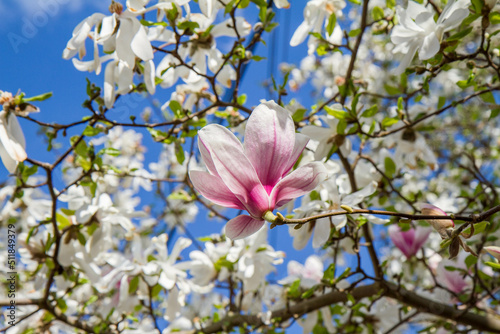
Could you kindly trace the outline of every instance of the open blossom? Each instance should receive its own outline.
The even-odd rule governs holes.
[[[304,20],[295,31],[291,39],[290,44],[292,46],[296,46],[302,43],[311,32],[321,33],[323,25],[327,26],[330,15],[334,14],[338,17],[342,17],[342,10],[346,5],[343,0],[310,0],[304,9]],[[341,44],[342,40],[342,30],[337,23],[331,34],[325,33],[326,40],[334,44]],[[316,48],[317,38],[313,36],[310,36],[308,42],[309,49],[307,53],[313,54]]]
[[[95,72],[99,75],[103,63],[110,60],[105,70],[104,99],[106,107],[111,108],[114,103],[116,94],[125,94],[131,91],[133,87],[133,76],[136,65],[136,57],[144,62],[144,82],[149,93],[154,95],[155,89],[155,72],[153,60],[153,50],[146,29],[137,18],[137,15],[159,8],[163,8],[166,4],[158,4],[147,9],[141,7],[137,1],[128,1],[129,8],[124,10],[121,4],[113,2],[110,8],[112,15],[106,16],[100,13],[96,13],[88,17],[74,29],[72,36],[63,52],[63,59],[69,59],[78,54],[79,58],[83,58],[86,53],[85,41],[89,36],[93,41],[94,50],[93,55],[94,59],[87,61],[82,61],[73,57],[73,63],[76,69],[83,71]],[[100,57],[98,45],[102,45],[106,55]]]
[[[219,205],[248,211],[249,215],[240,215],[230,220],[226,226],[226,235],[232,239],[239,239],[253,234],[263,226],[265,214],[314,189],[327,173],[322,163],[314,162],[307,164],[288,174],[308,142],[308,138],[295,132],[294,123],[287,111],[271,100],[256,107],[247,123],[243,146],[235,135],[225,127],[215,124],[208,125],[199,131],[199,147],[201,155],[209,172],[190,170],[190,178],[195,188],[206,198]]]
[[[407,258],[414,256],[423,245],[429,236],[431,229],[418,226],[415,229],[411,228],[406,231],[402,231],[398,225],[391,225],[388,229],[389,236],[393,242],[403,253]]]
[[[404,56],[396,72],[401,73],[408,67],[416,52],[419,51],[419,59],[424,60],[430,59],[439,51],[442,38],[444,33],[457,27],[469,14],[468,6],[470,5],[470,0],[450,0],[435,23],[434,18],[434,11],[430,5],[428,7],[409,0],[407,9],[397,8],[397,15],[399,24],[394,27],[391,37],[392,42],[397,45],[392,52],[396,53],[402,53]]]
[[[25,149],[26,144],[24,135],[17,119],[13,113],[2,110],[0,113],[0,157],[7,170],[11,173],[15,171],[18,163],[24,161],[27,157]]]

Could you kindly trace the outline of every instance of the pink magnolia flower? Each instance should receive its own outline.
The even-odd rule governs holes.
[[[440,235],[443,240],[449,237],[447,230],[455,226],[453,220],[449,219],[429,219],[425,221],[427,221]],[[447,216],[445,212],[439,208],[433,205],[426,203],[416,203],[416,205],[421,211],[423,215],[431,215],[436,216],[440,215]]]
[[[233,240],[246,237],[256,232],[263,226],[265,214],[314,189],[325,178],[327,171],[321,162],[309,163],[289,173],[308,142],[307,136],[296,134],[293,121],[287,111],[271,100],[255,108],[248,120],[246,127],[244,144],[242,145],[235,135],[225,127],[215,124],[208,125],[199,131],[198,144],[202,158],[207,166],[208,172],[191,170],[189,174],[194,187],[206,198],[219,205],[248,211],[249,215],[240,215],[230,220],[226,226],[226,235]]]
[[[388,234],[393,242],[403,253],[407,258],[414,256],[423,245],[427,239],[432,229],[417,226],[416,229],[411,228],[407,231],[402,231],[398,225],[391,225],[388,230]]]
[[[452,260],[447,259],[440,262],[437,268],[436,278],[442,285],[451,291],[458,294],[464,291],[471,284],[469,276],[466,278],[462,270],[468,270],[465,264],[465,255],[461,255],[460,259]],[[451,267],[459,269],[463,269],[461,270],[448,270],[447,267]]]

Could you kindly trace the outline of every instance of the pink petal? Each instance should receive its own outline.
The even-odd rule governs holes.
[[[293,121],[287,111],[272,101],[268,101],[255,108],[247,123],[244,142],[245,152],[254,167],[260,179],[266,190],[270,193],[272,189],[279,181],[284,174],[289,168],[289,160],[294,150],[295,142],[295,129]]]
[[[240,215],[228,221],[225,228],[225,232],[227,237],[233,240],[244,238],[253,234],[257,232],[264,224],[264,220],[258,220],[246,215]]]
[[[309,141],[309,137],[305,135],[297,133],[295,135],[295,142],[293,151],[289,159],[288,163],[288,167],[285,171],[283,175],[285,175],[292,169],[294,165],[297,161],[300,155],[303,151]]]
[[[319,162],[312,162],[300,167],[284,178],[274,187],[270,196],[271,198],[271,204],[272,208],[284,205],[291,200],[307,193],[315,188],[318,184],[324,180],[327,174],[327,171],[323,164]]]
[[[239,199],[252,216],[260,218],[264,213],[270,209],[268,196],[258,177],[256,172],[249,160],[245,155],[241,144],[234,135],[234,134],[224,127],[216,124],[212,124],[205,127],[199,131],[199,135],[200,147],[204,147],[210,158],[206,158],[212,162],[217,174],[230,191]]]
[[[245,208],[232,192],[227,187],[218,176],[214,176],[206,172],[202,171],[190,170],[189,175],[190,179],[197,191],[204,197],[216,204],[219,205],[231,208],[241,209],[245,209]]]
[[[412,228],[407,231],[402,231],[398,225],[391,225],[388,230],[389,235],[394,244],[400,249],[407,258],[414,256],[423,245],[427,239],[431,231],[429,228],[424,228],[418,227],[415,229]]]

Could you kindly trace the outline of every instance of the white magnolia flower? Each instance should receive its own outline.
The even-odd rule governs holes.
[[[409,0],[407,9],[397,8],[397,16],[399,24],[394,27],[391,37],[392,42],[397,45],[392,52],[397,53],[401,53],[405,55],[396,71],[397,75],[401,73],[408,67],[416,52],[419,51],[419,59],[424,60],[432,58],[439,51],[442,38],[444,33],[455,28],[468,16],[469,12],[468,7],[470,4],[470,0],[450,0],[435,23],[434,18],[434,11],[431,6],[428,7]]]
[[[136,67],[136,57],[144,62],[144,81],[149,94],[155,94],[155,72],[153,60],[153,49],[149,40],[147,30],[136,17],[157,8],[165,7],[165,3],[153,6],[146,9],[142,6],[148,1],[132,1],[126,3],[132,7],[123,11],[123,7],[117,3],[113,3],[110,9],[113,13],[109,17],[99,13],[89,16],[74,29],[72,37],[63,52],[63,59],[69,59],[78,54],[81,59],[86,53],[85,42],[87,37],[92,38],[94,45],[94,59],[87,61],[82,61],[78,59],[73,59],[74,66],[79,70],[100,73],[102,63],[112,60],[107,66],[105,73],[104,96],[105,104],[109,109],[113,106],[116,94],[124,94],[130,92],[132,85],[133,74]],[[102,45],[105,56],[99,57],[98,45]],[[117,84],[118,89],[114,90]]]
[[[295,31],[291,39],[290,44],[292,46],[296,46],[302,43],[311,32],[321,33],[323,26],[328,24],[329,15],[335,14],[338,18],[342,16],[342,10],[346,4],[344,0],[310,0],[304,9],[304,20]],[[327,33],[325,36],[328,41],[334,44],[341,44],[342,40],[342,30],[337,23],[331,35]],[[309,49],[309,54],[313,54],[316,48],[317,40],[314,36],[310,36],[308,43]]]
[[[0,113],[0,157],[7,170],[11,173],[15,171],[18,163],[24,161],[27,157],[25,149],[26,144],[24,135],[16,117],[12,112],[9,113],[3,109]]]
[[[312,145],[317,144],[315,148],[315,154],[314,156],[315,160],[321,160],[328,156],[334,144],[336,145],[341,152],[343,156],[348,156],[351,151],[352,145],[349,139],[346,137],[337,133],[337,126],[340,120],[329,115],[319,117],[328,127],[309,125],[303,127],[301,133],[311,138],[311,143],[308,147]],[[335,104],[331,109],[340,110],[344,110],[340,104]]]

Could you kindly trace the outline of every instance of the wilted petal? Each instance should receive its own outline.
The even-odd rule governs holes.
[[[255,108],[247,123],[244,142],[245,152],[256,171],[267,192],[270,193],[273,188],[289,168],[289,160],[295,145],[295,129],[293,121],[286,110],[272,101],[268,101]]]
[[[214,203],[226,207],[240,209],[245,209],[245,208],[232,192],[228,188],[218,176],[214,176],[206,172],[193,170],[189,172],[189,176],[191,181],[196,189],[200,194]]]
[[[242,145],[237,139],[234,134],[224,127],[216,124],[212,124],[205,127],[199,131],[199,141],[209,154],[217,173],[228,188],[242,203],[251,214],[256,217],[261,217],[263,213],[269,209],[269,198],[258,177],[256,172],[248,158],[244,154]]]
[[[284,178],[274,187],[270,196],[271,198],[271,204],[276,203],[271,207],[278,207],[284,205],[292,199],[299,197],[311,191],[321,182],[326,178],[327,171],[323,164],[319,162],[312,162],[300,167]]]
[[[225,228],[225,232],[227,237],[233,240],[244,238],[253,234],[257,232],[264,224],[264,220],[258,220],[246,215],[240,215],[228,221]]]

